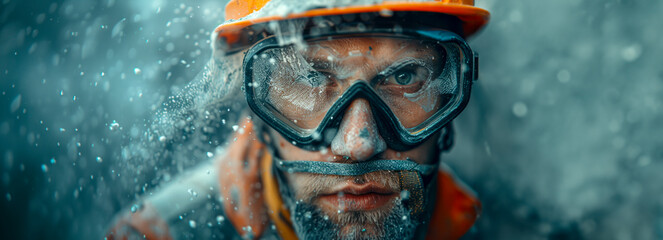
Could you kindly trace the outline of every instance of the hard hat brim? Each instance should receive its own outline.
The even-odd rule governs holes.
[[[476,7],[464,5],[435,2],[383,2],[385,3],[367,6],[355,6],[336,8],[315,9],[299,13],[296,13],[285,16],[272,16],[224,23],[217,27],[215,31],[219,38],[224,38],[227,43],[232,43],[237,40],[236,35],[243,29],[251,25],[265,22],[309,17],[364,13],[377,12],[387,14],[391,12],[399,12],[403,11],[416,12],[431,12],[445,14],[457,17],[461,21],[463,31],[460,35],[464,38],[470,37],[479,31],[484,26],[489,22],[490,14],[487,10]]]

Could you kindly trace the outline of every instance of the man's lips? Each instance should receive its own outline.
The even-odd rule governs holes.
[[[348,185],[340,186],[339,189],[327,194],[323,194],[318,197],[324,208],[330,208],[336,211],[340,210],[344,212],[351,211],[367,211],[382,207],[399,195],[397,193],[386,188],[372,184],[358,185],[350,184]]]

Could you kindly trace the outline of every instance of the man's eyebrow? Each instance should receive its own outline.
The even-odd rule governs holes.
[[[307,56],[306,59],[306,61],[310,63],[310,65],[314,67],[316,69],[325,69],[323,70],[331,69],[334,63],[326,58],[324,59],[320,56],[312,56],[314,57]]]
[[[370,50],[361,53],[369,53],[369,55],[364,55],[372,60],[370,64],[355,67],[363,68],[365,69],[370,67],[371,70],[375,72],[375,77],[388,75],[403,66],[403,61],[411,64],[416,63],[431,66],[438,60],[432,60],[427,57],[432,56],[424,52],[415,51],[417,47],[412,45],[402,46],[395,52],[386,56],[378,57],[373,55],[376,50],[376,46],[370,45]],[[323,70],[330,70],[334,68],[334,66],[341,66],[343,61],[350,56],[339,57],[336,48],[350,47],[349,42],[342,42],[333,47],[322,44],[317,44],[303,54],[305,59],[316,69]],[[408,59],[419,59],[423,61],[408,61]]]
[[[315,50],[311,51],[307,51],[304,55],[305,59],[315,67],[321,69],[330,69],[332,65],[336,64],[338,60],[336,56],[332,55],[335,51],[334,49],[328,46],[320,45],[316,45]],[[324,49],[325,51],[320,51]]]

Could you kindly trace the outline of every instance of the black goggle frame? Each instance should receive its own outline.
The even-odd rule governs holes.
[[[446,109],[442,113],[437,113],[423,123],[426,127],[417,131],[413,134],[405,128],[401,124],[389,107],[365,81],[358,81],[352,84],[330,108],[322,121],[316,129],[311,131],[303,131],[295,129],[285,117],[276,115],[264,110],[270,106],[260,102],[256,102],[253,81],[253,76],[252,61],[256,60],[261,53],[268,49],[285,47],[276,36],[269,36],[263,37],[247,51],[243,62],[244,82],[243,86],[248,104],[255,114],[271,127],[275,129],[287,140],[303,149],[314,151],[329,145],[339,127],[346,109],[355,99],[362,98],[367,100],[370,104],[379,132],[390,148],[399,151],[409,150],[421,144],[459,115],[469,102],[472,83],[478,79],[478,55],[473,52],[465,40],[455,33],[446,30],[416,29],[381,28],[359,31],[354,28],[349,28],[354,30],[335,31],[335,33],[304,35],[302,40],[339,36],[347,36],[359,34],[373,36],[377,35],[412,38],[447,43],[455,43],[461,50],[460,76],[463,80],[458,85],[458,91],[459,97]]]

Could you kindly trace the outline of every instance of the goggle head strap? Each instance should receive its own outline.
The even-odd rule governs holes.
[[[410,160],[378,160],[364,161],[356,163],[320,162],[322,161],[285,161],[276,159],[275,166],[280,170],[289,173],[293,173],[297,172],[302,173],[309,173],[326,175],[349,176],[358,176],[377,171],[412,171],[427,176],[433,173],[437,169],[437,165],[418,164]]]

